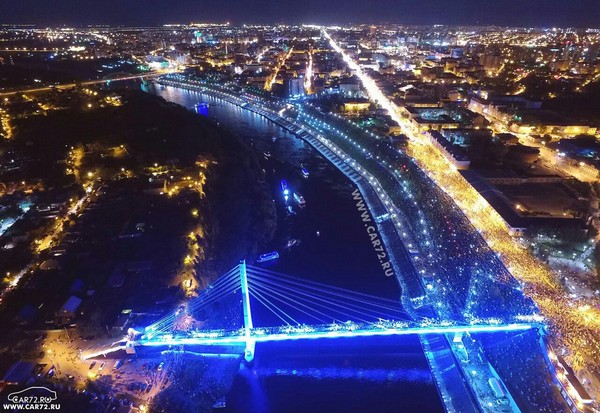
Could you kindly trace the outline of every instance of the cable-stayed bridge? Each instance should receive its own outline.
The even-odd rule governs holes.
[[[484,332],[500,332],[525,330],[539,327],[538,323],[525,319],[508,322],[498,319],[488,319],[474,320],[468,323],[427,318],[413,319],[401,308],[400,300],[388,299],[283,274],[256,267],[248,266],[243,262],[215,281],[194,298],[141,331],[130,330],[126,338],[103,348],[88,350],[81,355],[84,359],[134,347],[203,346],[227,347],[238,353],[244,353],[247,362],[253,361],[255,343],[305,339],[342,338],[376,336],[391,336],[413,334],[456,334]],[[240,304],[242,317],[225,316],[226,310]],[[263,322],[265,326],[256,326],[254,318]]]

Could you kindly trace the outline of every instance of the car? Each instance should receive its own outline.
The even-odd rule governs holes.
[[[106,363],[104,362],[102,363],[101,364],[98,370],[99,372],[102,371],[105,366]]]
[[[162,361],[159,365],[157,370],[160,371],[162,371],[163,368],[165,363],[163,362]]]
[[[95,361],[91,363],[89,369],[90,370],[91,370],[95,367],[96,363]]]
[[[31,400],[31,397],[35,395],[39,398],[42,397],[46,400],[52,401],[57,399],[57,393],[45,387],[37,386],[33,386],[22,390],[15,392],[9,394],[7,398],[10,402],[20,404],[25,403],[29,400]]]
[[[74,376],[69,374],[70,375],[67,375],[68,380],[73,381],[75,381],[75,377]]]

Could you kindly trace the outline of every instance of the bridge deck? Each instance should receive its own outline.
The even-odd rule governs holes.
[[[277,331],[268,333],[259,328],[251,329],[249,338],[255,342],[270,342],[309,339],[338,338],[344,338],[378,336],[386,336],[426,334],[481,333],[492,333],[497,332],[520,331],[537,328],[536,324],[520,323],[518,324],[490,325],[445,326],[438,325],[400,328],[365,328],[329,330],[324,329],[314,330],[309,328],[303,330],[300,326],[296,331],[286,331],[282,328]],[[232,345],[245,343],[248,338],[242,330],[229,333],[225,333],[221,335],[201,333],[197,336],[178,336],[170,334],[157,336],[149,339],[142,339],[135,342],[136,345],[149,346],[180,345]]]

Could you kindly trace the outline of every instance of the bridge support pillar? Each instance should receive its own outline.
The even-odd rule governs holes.
[[[255,342],[251,335],[251,331],[253,327],[252,317],[250,303],[245,260],[242,260],[239,265],[242,301],[244,322],[245,340],[246,344],[244,357],[246,362],[250,363],[254,360]]]

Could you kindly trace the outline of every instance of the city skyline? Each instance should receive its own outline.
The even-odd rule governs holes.
[[[11,0],[0,0],[0,7],[3,11],[0,24],[73,25],[149,25],[185,23],[192,21],[228,22],[232,24],[267,24],[280,23],[293,24],[300,23],[333,24],[351,23],[425,25],[441,24],[446,25],[486,25],[540,27],[594,27],[600,14],[600,3],[592,0],[579,0],[568,2],[549,0],[535,0],[525,3],[513,0],[482,4],[471,0],[458,0],[454,2],[432,0],[418,4],[410,1],[383,0],[375,6],[357,0],[321,2],[313,0],[298,5],[292,0],[273,1],[267,0],[208,2],[188,0],[180,0],[168,3],[156,0],[147,1],[142,4],[136,0],[101,2],[86,0],[81,1],[65,0],[58,3],[37,1],[27,2],[18,2]],[[291,15],[288,10],[295,10]]]

